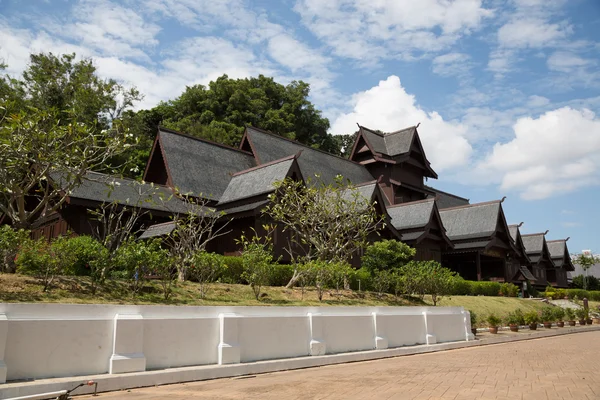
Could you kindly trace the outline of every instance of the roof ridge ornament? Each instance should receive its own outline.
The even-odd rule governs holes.
[[[547,233],[548,235],[549,230],[547,230],[544,232],[544,237]]]
[[[502,203],[506,200],[507,196],[503,196],[503,197],[500,201],[500,203]]]
[[[521,222],[516,226],[519,228],[524,224],[523,220],[522,222]]]

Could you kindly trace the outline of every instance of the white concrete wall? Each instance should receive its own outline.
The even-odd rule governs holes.
[[[199,307],[31,304],[10,304],[0,303],[0,384],[4,381],[151,370],[198,365],[232,364],[266,360],[390,348],[418,344],[470,340],[469,314],[461,308],[427,307]]]

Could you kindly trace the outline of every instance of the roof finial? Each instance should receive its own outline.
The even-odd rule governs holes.
[[[356,123],[360,130],[361,127],[362,128],[361,126],[357,121]]]
[[[505,195],[500,201],[500,203],[503,203],[504,201],[507,197]]]
[[[416,128],[418,128],[420,126],[420,122],[419,121],[415,127]]]
[[[546,230],[544,233],[544,235],[548,234],[549,230]]]
[[[571,237],[567,237],[565,240],[566,243],[570,238]]]
[[[524,223],[525,222],[521,222],[516,226],[520,228]]]

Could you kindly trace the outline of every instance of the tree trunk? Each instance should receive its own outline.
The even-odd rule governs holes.
[[[288,283],[287,282],[286,289],[288,289],[293,288],[301,277],[301,273],[298,272],[297,269],[295,269],[292,277]]]

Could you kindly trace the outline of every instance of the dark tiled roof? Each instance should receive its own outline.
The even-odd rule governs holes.
[[[440,212],[443,224],[447,232],[447,235],[451,241],[465,239],[490,237],[496,230],[497,224],[501,209],[501,201],[492,201],[494,202],[481,203],[442,210]]]
[[[262,201],[258,201],[229,208],[219,209],[227,215],[232,215],[244,212],[255,210],[264,206],[268,203],[269,203],[269,200],[260,200]]]
[[[542,253],[544,245],[544,233],[538,233],[536,234],[531,234],[521,235],[524,246],[527,253],[528,254]],[[533,257],[532,260],[533,262]]]
[[[252,155],[236,149],[192,137],[161,128],[159,131],[160,139],[165,155],[165,160],[170,173],[173,185],[183,193],[190,193],[214,200],[219,200],[230,180],[232,174],[255,166],[255,161]]]
[[[511,224],[513,225],[509,225],[509,232],[512,239],[513,239],[516,243],[519,232],[519,225],[517,224]]]
[[[373,198],[377,189],[377,182],[374,181],[366,184],[356,185],[349,188],[344,189],[341,195],[344,199],[348,201],[352,201],[356,196],[360,198],[364,198],[366,201],[370,202]]]
[[[485,241],[467,242],[455,244],[454,246],[454,250],[460,250],[478,248],[484,248],[491,242],[488,240]]]
[[[425,201],[410,202],[388,207],[387,210],[391,218],[391,221],[394,227],[399,230],[418,228],[426,226],[430,220],[434,207],[435,201],[432,199]],[[406,234],[402,234],[404,239]]]
[[[519,269],[523,276],[528,280],[534,282],[536,281],[536,279],[533,274],[529,271],[527,267],[523,266],[522,265]]]
[[[375,152],[392,157],[407,153],[410,151],[416,130],[415,126],[389,133],[381,133],[361,126],[360,129],[364,136]]]
[[[267,163],[301,152],[300,156],[297,159],[302,174],[305,180],[315,181],[315,175],[320,175],[322,181],[327,184],[332,183],[337,175],[341,175],[355,184],[359,184],[365,182],[373,180],[373,177],[364,166],[346,159],[332,155],[322,151],[311,148],[291,140],[251,127],[247,127],[246,133],[258,158],[261,163]]]
[[[95,201],[101,203],[106,203],[117,202],[118,204],[134,206],[149,210],[157,210],[175,213],[186,213],[189,209],[186,203],[175,197],[170,189],[162,186],[146,183],[142,183],[129,179],[118,178],[113,176],[89,171],[79,186],[75,187],[69,195],[69,198]],[[56,175],[52,177],[60,186],[60,177]]]
[[[402,233],[402,241],[409,241],[418,239],[421,236],[426,232],[424,231],[414,231],[416,232],[412,232]]]
[[[574,266],[570,257],[568,248],[566,243],[568,239],[562,239],[560,240],[554,240],[546,242],[552,259],[556,267],[564,267],[568,271],[574,271]]]
[[[247,171],[243,171],[233,176],[222,196],[218,205],[225,203],[243,199],[266,193],[270,193],[275,189],[274,184],[285,179],[295,160],[294,158],[287,158],[277,162],[271,163],[267,165],[254,168]]]
[[[172,233],[176,226],[176,223],[173,221],[152,225],[145,230],[140,236],[139,239],[146,239],[155,237],[166,236]]]
[[[566,242],[563,240],[556,240],[554,241],[547,241],[547,243],[548,249],[552,258],[558,258],[563,259],[565,255],[566,246]]]
[[[437,202],[437,205],[440,210],[448,208],[456,207],[470,204],[469,203],[469,199],[464,198],[453,194],[442,191],[426,185],[424,185],[425,189],[431,190],[436,193],[433,195],[429,195],[428,198],[436,198]]]

